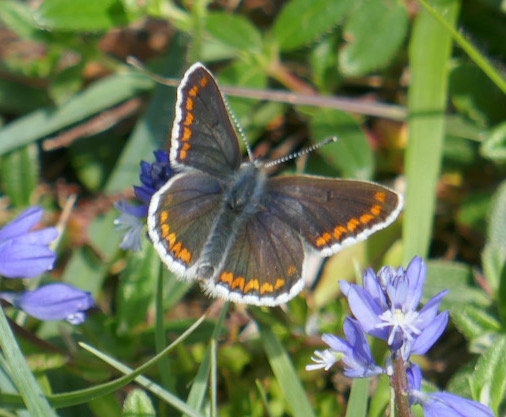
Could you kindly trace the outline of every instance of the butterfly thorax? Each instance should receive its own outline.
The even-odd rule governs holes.
[[[204,246],[201,257],[196,267],[196,273],[199,279],[208,279],[220,272],[222,262],[226,257],[230,248],[236,237],[236,232],[253,215],[259,210],[261,200],[265,192],[266,175],[264,171],[251,162],[246,162],[228,179],[224,194],[224,198],[220,213],[215,222]]]

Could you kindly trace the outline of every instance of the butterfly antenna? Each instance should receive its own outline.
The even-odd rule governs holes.
[[[299,151],[282,157],[269,162],[264,165],[265,168],[268,168],[278,164],[284,163],[293,159],[295,159],[312,152],[317,150],[322,147],[332,142],[336,142],[338,139],[335,135],[334,137],[330,137],[318,143],[312,145]]]
[[[133,56],[129,55],[126,59],[126,62],[130,65],[151,78],[155,81],[163,85],[175,87],[179,86],[181,79],[175,78],[169,78],[163,77],[159,75],[148,70],[143,64],[140,60]]]
[[[224,101],[229,115],[241,137],[245,145],[246,151],[247,151],[249,160],[253,162],[254,158],[252,150],[248,142],[244,131],[242,127],[239,123],[237,118],[231,109],[226,98],[224,96]]]

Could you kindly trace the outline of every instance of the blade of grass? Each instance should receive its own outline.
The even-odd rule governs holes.
[[[192,409],[199,410],[202,408],[203,403],[207,390],[207,386],[211,365],[210,361],[211,349],[210,345],[202,361],[187,399],[187,403]],[[225,302],[223,306],[219,317],[213,332],[212,339],[215,340],[220,336],[224,320],[229,307],[229,302]]]
[[[440,171],[444,133],[444,117],[447,95],[448,73],[448,64],[451,48],[451,38],[449,32],[425,11],[421,10],[416,19],[409,48],[411,79],[408,95],[408,108],[409,112],[408,125],[409,134],[406,155],[406,201],[403,222],[403,262],[405,266],[414,255],[425,257],[428,253],[432,230],[436,196],[435,191]],[[441,14],[445,15],[450,23],[454,24],[458,8],[458,1],[447,1],[437,8]]]
[[[5,358],[11,371],[10,375],[23,399],[26,406],[31,415],[41,417],[54,417],[56,416],[47,399],[43,394],[33,374],[28,366],[12,332],[2,308],[0,308],[0,346],[5,356]]]
[[[203,417],[203,415],[189,407],[186,403],[173,394],[154,382],[143,376],[137,376],[134,380],[149,391],[165,401],[173,407],[191,417]],[[132,369],[122,364],[111,357],[87,345],[86,349],[107,363],[126,375],[131,375]]]
[[[84,403],[97,397],[106,395],[126,385],[159,361],[162,357],[166,355],[200,326],[207,315],[203,315],[175,340],[161,352],[152,358],[141,366],[130,373],[112,381],[85,389],[59,394],[54,394],[47,397],[52,406],[56,408],[61,408]],[[0,393],[0,401],[3,407],[17,408],[23,405],[22,401],[19,395]],[[99,352],[87,344],[81,343],[82,347],[93,352]]]
[[[424,0],[419,0],[419,2],[427,12],[431,14],[450,34],[459,45],[469,56],[476,64],[496,85],[499,88],[506,94],[506,81],[487,59],[448,22],[439,14],[437,10],[430,6],[428,2]]]
[[[270,328],[257,322],[259,325],[261,336],[270,365],[292,412],[295,417],[315,417],[314,412],[288,354],[276,336]]]
[[[164,328],[163,297],[164,293],[163,288],[163,264],[159,263],[159,269],[156,295],[155,320],[155,345],[157,354],[163,350],[167,343]],[[166,389],[173,390],[175,389],[174,379],[169,377],[173,374],[170,371],[170,363],[167,357],[164,357],[159,363],[160,372],[163,384]]]
[[[353,380],[350,395],[347,406],[346,417],[365,417],[367,414],[368,394],[369,384],[369,378],[359,378]]]

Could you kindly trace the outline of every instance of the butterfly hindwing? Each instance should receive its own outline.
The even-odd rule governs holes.
[[[169,180],[153,197],[151,201],[148,216],[148,229],[154,245],[161,257],[169,268],[180,275],[185,276],[188,270],[198,261],[206,238],[210,232],[221,206],[223,192],[221,183],[214,177],[198,171],[178,174]]]
[[[233,301],[259,305],[276,305],[287,301],[303,289],[303,273],[305,258],[303,245],[300,238],[294,230],[286,224],[281,222],[268,211],[260,210],[249,218],[247,222],[242,225],[228,252],[222,267],[218,272],[216,276],[205,285],[207,289],[211,294],[223,296]]]

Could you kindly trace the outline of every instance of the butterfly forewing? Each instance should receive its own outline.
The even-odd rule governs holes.
[[[296,176],[281,176],[270,179],[268,186],[269,190],[267,196],[266,206],[280,221],[285,222],[297,231],[301,236],[311,247],[325,256],[329,256],[343,248],[366,238],[374,232],[387,226],[395,220],[402,207],[402,199],[397,193],[387,188],[374,183],[361,181],[334,179],[304,175]]]
[[[200,64],[194,64],[186,73],[178,89],[175,119],[172,132],[171,151],[171,162],[175,168],[192,167],[210,174],[220,176],[237,170],[242,160],[238,139],[229,117],[224,99],[211,73]]]

